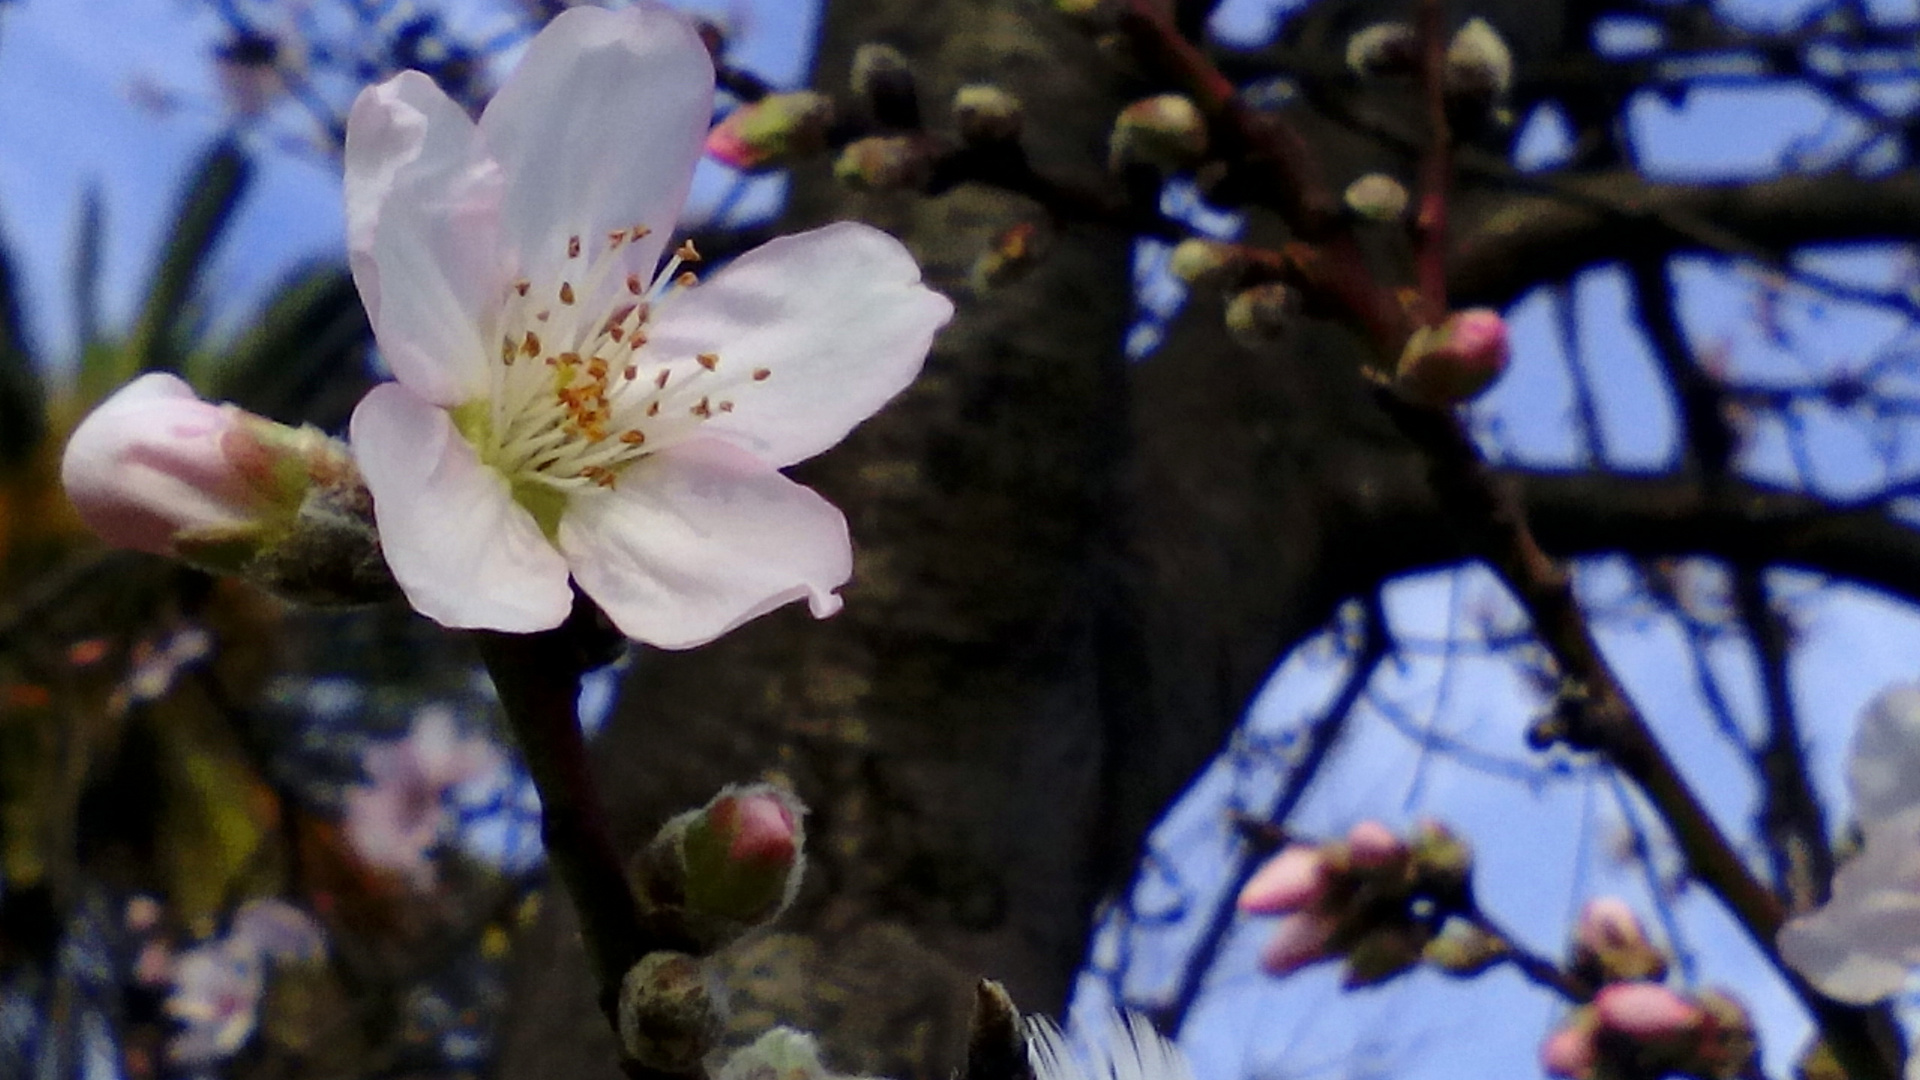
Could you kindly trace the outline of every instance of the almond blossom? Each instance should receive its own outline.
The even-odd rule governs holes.
[[[304,912],[281,900],[249,900],[236,911],[227,934],[182,952],[171,964],[172,989],[165,1002],[165,1012],[182,1026],[166,1047],[169,1060],[184,1066],[204,1066],[233,1055],[245,1045],[255,1031],[269,963],[315,962],[325,956],[325,932]]]
[[[952,304],[920,284],[919,268],[901,243],[867,226],[845,223],[771,241],[697,284],[682,268],[698,254],[683,243],[656,274],[704,143],[713,100],[712,62],[693,25],[657,2],[614,11],[575,7],[553,19],[476,123],[425,75],[408,71],[363,92],[350,113],[345,152],[348,235],[354,276],[395,382],[374,388],[354,412],[350,440],[372,494],[383,549],[397,581],[416,609],[448,626],[529,632],[559,625],[573,604],[569,576],[628,636],[669,649],[699,645],[768,610],[804,598],[818,618],[834,613],[852,565],[845,520],[831,504],[777,471],[829,448],[913,380]]]
[[[459,735],[449,709],[434,705],[419,711],[406,739],[373,745],[362,759],[370,784],[350,786],[345,793],[345,833],[353,849],[370,865],[396,873],[417,889],[430,888],[434,877],[430,857],[450,822],[443,803],[451,788],[504,767],[501,753],[483,738]]]
[[[1920,685],[1883,690],[1862,715],[1852,743],[1848,779],[1864,840],[1863,850],[1839,869],[1827,905],[1789,921],[1776,939],[1783,959],[1828,996],[1857,1005],[1878,1001],[1901,991],[1920,959]]]

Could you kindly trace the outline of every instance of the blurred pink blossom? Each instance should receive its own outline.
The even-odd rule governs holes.
[[[171,964],[172,989],[165,1002],[165,1011],[182,1026],[167,1045],[168,1058],[177,1064],[198,1068],[231,1056],[243,1047],[254,1032],[270,962],[313,961],[325,956],[325,933],[306,913],[280,900],[250,900],[236,911],[227,934],[179,953]]]
[[[417,890],[429,889],[435,878],[430,854],[442,838],[449,821],[443,800],[451,788],[504,767],[504,757],[483,737],[460,735],[450,709],[432,705],[417,712],[411,732],[404,740],[375,744],[368,749],[361,763],[370,783],[349,787],[345,793],[345,826],[348,842],[368,864],[398,874]]]

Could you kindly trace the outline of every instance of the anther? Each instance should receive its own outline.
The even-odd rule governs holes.
[[[703,397],[698,403],[691,407],[689,411],[693,415],[703,419],[711,417],[712,411],[707,397]]]
[[[572,305],[575,301],[575,294],[570,282],[563,281],[560,286],[559,295],[560,302],[564,305]]]
[[[529,293],[531,282],[527,280],[523,279],[514,283],[513,287],[515,292],[524,298]]]
[[[581,239],[577,234],[569,237],[568,246],[568,258],[579,258],[581,251]]]
[[[719,411],[723,413],[731,413],[734,409],[734,403],[730,401],[723,401],[718,404]]]
[[[684,271],[674,279],[676,284],[682,287],[692,287],[698,283],[698,277],[691,271]]]
[[[642,445],[645,441],[645,437],[644,433],[637,429],[630,429],[620,434],[620,441],[625,444],[635,446]]]
[[[636,225],[631,228],[630,233],[632,239],[636,241],[650,235],[652,230],[648,226],[642,225]]]
[[[625,285],[628,292],[633,295],[640,295],[642,288],[640,277],[636,274],[627,274],[625,281]]]
[[[659,415],[659,403],[656,399],[655,401],[650,402],[646,410],[646,415],[650,417]]]
[[[664,389],[668,382],[670,375],[670,370],[666,368],[662,368],[656,376],[654,381],[657,389]]]
[[[675,251],[675,256],[687,263],[696,263],[701,261],[702,257],[697,250],[691,238],[685,240]]]
[[[538,356],[542,350],[540,340],[534,332],[530,330],[525,333],[521,346],[522,353],[529,357]]]
[[[617,249],[627,240],[627,231],[623,229],[611,231],[608,235],[608,239],[609,249]]]
[[[695,358],[701,367],[710,372],[716,370],[719,360],[719,356],[714,353],[701,353]]]
[[[637,377],[638,369],[636,365],[628,364],[623,371],[623,376],[625,380],[631,382]]]
[[[771,373],[770,369],[764,368],[756,368],[752,373],[752,379],[757,382],[764,381],[770,377]]]

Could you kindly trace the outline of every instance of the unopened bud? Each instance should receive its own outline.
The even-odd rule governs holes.
[[[1136,101],[1119,112],[1110,139],[1110,163],[1116,171],[1130,164],[1145,164],[1170,172],[1190,169],[1205,157],[1208,146],[1208,133],[1205,117],[1190,99],[1182,95],[1164,94]]]
[[[1666,956],[1651,944],[1631,907],[1616,897],[1601,897],[1589,901],[1583,908],[1575,929],[1572,965],[1577,974],[1595,984],[1629,981],[1659,980],[1667,974]]]
[[[1596,1015],[1602,1028],[1644,1040],[1664,1040],[1692,1032],[1704,1022],[1706,1014],[1700,1007],[1660,984],[1648,982],[1623,982],[1610,984],[1602,988],[1594,999]]]
[[[753,1042],[735,1051],[718,1071],[716,1080],[828,1080],[832,1075],[825,1066],[816,1040],[810,1034],[785,1026],[778,1026],[767,1031]]]
[[[1349,989],[1373,986],[1389,980],[1413,968],[1422,958],[1427,935],[1421,928],[1401,923],[1391,923],[1370,929],[1354,943],[1347,953],[1342,985]]]
[[[617,1012],[619,1033],[626,1056],[652,1069],[673,1073],[691,1072],[718,1043],[724,1029],[725,1007],[722,986],[699,958],[680,952],[660,951],[646,955],[628,970],[621,983]]]
[[[1445,87],[1448,94],[1459,98],[1490,102],[1504,98],[1511,91],[1514,75],[1514,61],[1510,50],[1500,34],[1483,18],[1476,17],[1467,21],[1449,42],[1445,57]]]
[[[636,860],[632,875],[644,912],[660,926],[708,948],[716,948],[775,918],[796,895],[804,869],[803,807],[791,794],[770,784],[756,784],[726,788],[704,808],[672,818]]]
[[[1100,14],[1111,2],[1111,0],[1054,0],[1055,9],[1066,15],[1087,18]]]
[[[932,162],[931,146],[924,138],[916,136],[874,136],[857,140],[845,147],[835,162],[834,173],[838,180],[857,190],[882,191],[917,188],[923,186],[930,177]]]
[[[1282,283],[1268,282],[1237,292],[1229,301],[1226,308],[1225,320],[1228,330],[1244,344],[1254,347],[1270,344],[1281,339],[1294,326],[1300,302],[1296,292]]]
[[[310,427],[292,428],[230,406],[201,401],[187,384],[171,374],[153,373],[136,379],[101,403],[72,433],[62,463],[62,484],[83,521],[111,545],[175,557],[212,572],[241,576],[292,599],[321,603],[369,602],[391,596],[395,588],[381,556],[367,492],[346,445]]]
[[[1263,864],[1240,892],[1237,903],[1240,910],[1252,914],[1279,914],[1311,909],[1326,895],[1330,879],[1330,867],[1325,855],[1316,845],[1292,844]]]
[[[1469,401],[1490,387],[1505,371],[1509,357],[1508,328],[1497,311],[1481,308],[1455,312],[1439,327],[1424,327],[1414,332],[1403,351],[1393,382],[1394,389],[1405,399],[1419,405],[1442,408]]]
[[[1709,1020],[1696,1047],[1692,1072],[1716,1080],[1727,1080],[1754,1075],[1758,1043],[1751,1017],[1743,1005],[1729,995],[1713,989],[1699,991],[1695,998]]]
[[[1428,964],[1448,974],[1464,978],[1478,975],[1510,955],[1510,947],[1504,939],[1464,919],[1454,918],[1444,924],[1440,933],[1426,944],[1422,957]]]
[[[1403,22],[1386,22],[1371,25],[1355,33],[1348,41],[1345,57],[1348,68],[1356,74],[1363,76],[1379,76],[1411,72],[1417,62],[1416,35],[1412,26]]]
[[[1566,1024],[1553,1032],[1543,1043],[1540,1056],[1543,1070],[1552,1076],[1567,1080],[1588,1080],[1596,1074],[1599,1058],[1593,1009],[1583,1006],[1570,1015]]]
[[[998,86],[987,84],[968,84],[959,88],[953,101],[952,112],[957,131],[965,142],[975,145],[1007,143],[1020,138],[1025,111],[1019,98]]]
[[[1173,276],[1190,285],[1223,284],[1243,271],[1246,265],[1246,259],[1238,245],[1191,237],[1176,245],[1169,258],[1168,269]]]
[[[1378,821],[1366,820],[1352,826],[1344,841],[1350,864],[1360,870],[1380,870],[1394,865],[1405,859],[1409,849],[1392,831]]]
[[[739,105],[708,133],[705,145],[707,155],[731,167],[749,172],[762,171],[788,166],[825,148],[827,132],[833,121],[832,99],[814,91],[799,92],[771,94],[756,101]]]
[[[1445,901],[1466,896],[1469,890],[1472,867],[1472,852],[1469,844],[1442,824],[1431,820],[1423,820],[1416,827],[1408,843],[1413,859],[1415,874],[1422,890],[1438,900]]]
[[[1343,194],[1344,202],[1355,215],[1365,220],[1377,222],[1391,222],[1399,219],[1405,214],[1410,198],[1405,187],[1393,177],[1380,173],[1370,173],[1362,176],[1351,183]]]
[[[868,42],[857,48],[852,64],[850,82],[854,95],[865,101],[875,120],[884,127],[911,130],[920,126],[916,81],[905,55],[893,46]]]
[[[1337,925],[1331,918],[1311,912],[1297,912],[1280,918],[1260,955],[1260,964],[1273,975],[1284,975],[1329,957],[1328,945]]]

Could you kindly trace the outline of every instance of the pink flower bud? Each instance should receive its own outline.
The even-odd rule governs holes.
[[[707,155],[725,164],[744,171],[768,170],[792,164],[795,160],[824,149],[833,114],[831,100],[818,92],[803,91],[769,95],[757,101],[740,105],[709,132],[705,146]]]
[[[1354,825],[1349,831],[1346,840],[1352,864],[1360,869],[1377,869],[1390,865],[1406,855],[1407,849],[1403,842],[1387,827],[1377,821],[1367,820]]]
[[[1267,971],[1275,975],[1285,975],[1328,957],[1327,945],[1336,926],[1332,919],[1313,913],[1297,912],[1283,917],[1278,923],[1261,954],[1260,962]]]
[[[1577,971],[1594,982],[1650,981],[1663,978],[1667,969],[1666,956],[1650,942],[1632,908],[1619,898],[1601,897],[1590,901],[1583,909],[1574,932],[1573,962]]]
[[[797,851],[797,829],[794,813],[782,799],[770,791],[751,791],[738,796],[723,797],[710,809],[710,819],[715,829],[728,838],[728,856],[736,862],[785,867],[792,862]]]
[[[243,414],[237,409],[200,401],[187,384],[171,374],[155,373],[140,377],[110,396],[80,423],[68,442],[62,465],[62,481],[68,496],[87,525],[110,545],[165,555],[176,555],[175,539],[182,533],[225,530],[249,523],[266,498],[250,471],[237,466],[225,449]]]
[[[1684,1034],[1698,1027],[1705,1018],[1704,1010],[1663,985],[1649,982],[1619,982],[1603,987],[1593,1001],[1602,1028],[1643,1039],[1662,1039]]]
[[[1328,865],[1326,857],[1317,847],[1294,843],[1262,865],[1239,894],[1238,903],[1240,910],[1253,914],[1278,914],[1302,910],[1313,907],[1326,892],[1328,881]]]
[[[798,887],[803,864],[804,835],[800,823],[802,807],[790,793],[766,783],[725,789],[703,809],[687,819],[678,843],[684,876],[683,893],[686,909],[703,917],[729,921],[749,927],[772,919],[790,902]],[[672,822],[662,833],[672,832]]]
[[[1583,908],[1575,930],[1575,941],[1578,946],[1598,952],[1644,941],[1644,934],[1636,915],[1626,902],[1616,897],[1600,897],[1589,901]]]
[[[1453,313],[1441,326],[1421,328],[1410,337],[1395,373],[1394,388],[1408,401],[1433,407],[1447,407],[1468,401],[1488,388],[1505,371],[1509,357],[1508,331],[1502,316],[1492,309],[1478,308]]]
[[[1597,1063],[1597,1049],[1592,1024],[1576,1021],[1552,1033],[1542,1045],[1540,1057],[1542,1067],[1550,1075],[1568,1080],[1585,1080],[1593,1074]]]

